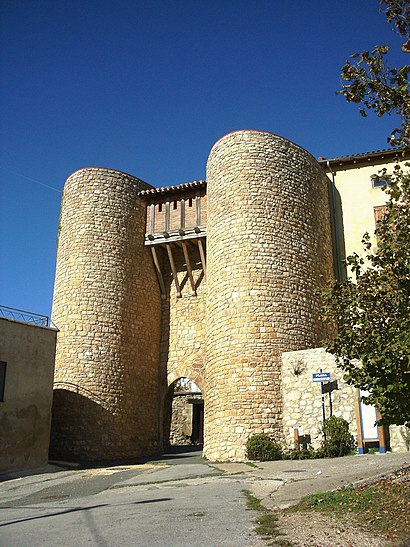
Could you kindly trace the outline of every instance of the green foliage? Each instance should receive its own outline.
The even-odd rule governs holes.
[[[292,460],[296,460],[315,459],[323,456],[312,448],[306,448],[308,449],[303,449],[299,450],[293,449],[292,450],[287,452],[283,455],[283,459]]]
[[[326,343],[326,349],[336,356],[338,364],[346,373],[344,379],[350,384],[369,392],[369,396],[362,399],[367,403],[375,404],[382,415],[382,422],[400,425],[410,423],[410,369],[409,365],[410,345],[410,175],[404,174],[397,166],[390,185],[384,189],[389,197],[384,216],[377,223],[376,229],[377,249],[373,249],[368,233],[363,237],[364,259],[355,253],[347,258],[347,264],[356,279],[331,284],[324,293],[323,319],[336,323],[338,334],[334,340]]]
[[[362,528],[364,523],[374,531],[375,535],[380,532],[389,534],[388,544],[399,544],[397,540],[407,540],[410,536],[410,502],[408,489],[409,481],[409,468],[404,467],[389,477],[381,479],[375,484],[364,484],[355,487],[350,486],[331,492],[320,493],[307,496],[297,505],[289,509],[290,512],[311,511],[323,512],[345,523],[347,517]]]
[[[343,65],[341,75],[344,82],[340,94],[344,96],[348,102],[352,102],[361,104],[360,112],[361,116],[367,116],[367,111],[373,111],[380,117],[385,115],[396,114],[400,119],[400,127],[394,128],[388,140],[392,145],[405,149],[410,149],[410,106],[408,76],[410,68],[407,64],[397,68],[390,68],[385,60],[391,47],[384,45],[376,45],[371,52],[367,51],[353,54],[350,59]],[[398,34],[407,40],[402,47],[403,52],[410,52],[410,8],[408,0],[381,0],[381,4],[386,6],[385,12],[388,23],[393,25]]]
[[[277,516],[266,508],[259,499],[252,495],[249,490],[243,490],[244,493],[247,499],[247,506],[249,510],[257,511],[261,513],[256,520],[257,525],[255,531],[265,539],[271,539],[276,538],[268,545],[275,545],[279,547],[290,547],[293,545],[286,540],[278,538],[278,536],[282,535],[278,527],[278,520]]]
[[[331,416],[324,421],[323,432],[326,437],[326,443],[324,443],[321,451],[325,457],[338,457],[347,455],[353,451],[355,447],[355,441],[349,430],[349,425],[347,421],[342,418],[334,416]]]
[[[262,434],[258,434],[250,437],[246,444],[248,458],[252,460],[264,461],[268,461],[277,460],[281,459],[282,455],[281,447],[272,439],[268,435]]]

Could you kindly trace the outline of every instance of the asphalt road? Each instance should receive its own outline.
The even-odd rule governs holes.
[[[79,547],[85,545],[104,547],[131,546],[152,546],[229,547],[263,545],[254,532],[256,513],[247,509],[243,489],[249,489],[270,508],[284,507],[296,502],[307,493],[328,490],[352,482],[371,479],[410,464],[409,454],[396,454],[357,456],[328,460],[287,461],[258,463],[254,466],[243,464],[209,464],[196,452],[169,456],[143,464],[67,469],[51,467],[44,473],[6,480],[0,483],[0,547],[29,547],[50,546]]]
[[[235,475],[222,475],[221,471],[206,464],[195,454],[183,459],[179,458],[140,465],[57,471],[50,473],[6,481],[0,484],[0,546],[5,547],[32,547],[61,545],[66,547],[87,545],[103,547],[114,546],[235,546],[254,545],[258,542],[253,530],[255,513],[247,510],[245,497],[242,492],[244,485],[242,480]]]

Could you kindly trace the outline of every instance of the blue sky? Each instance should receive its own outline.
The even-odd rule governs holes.
[[[393,120],[361,119],[356,108],[334,93],[339,87],[340,68],[351,53],[372,48],[377,42],[393,45],[392,63],[403,64],[405,55],[399,51],[399,40],[385,21],[376,0],[330,0],[279,2],[272,0],[167,1],[89,0],[3,0],[0,24],[1,113],[0,156],[1,271],[0,276],[0,304],[49,315],[51,307],[61,192],[65,181],[69,174],[81,167],[94,166],[110,167],[130,173],[158,187],[205,178],[206,159],[214,142],[228,131],[245,128],[264,129],[293,140],[316,156],[330,157],[383,148]]]

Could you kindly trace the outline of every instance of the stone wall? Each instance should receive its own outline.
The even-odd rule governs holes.
[[[47,465],[50,431],[52,392],[56,338],[56,330],[0,318],[0,361],[6,363],[6,370],[4,400],[0,402],[0,473],[39,467]]]
[[[326,328],[319,319],[317,290],[333,273],[328,190],[328,182],[320,167],[310,154],[293,143],[269,133],[254,131],[239,131],[225,136],[214,145],[207,163],[208,203],[207,244],[207,278],[206,323],[207,335],[205,429],[204,455],[211,460],[243,460],[246,456],[245,444],[251,434],[262,432],[281,438],[282,431],[281,352],[315,347],[326,334]]]
[[[311,439],[311,443],[314,448],[319,448],[322,441],[321,429],[323,424],[322,411],[321,386],[320,382],[312,382],[312,374],[320,372],[330,372],[332,381],[337,380],[339,389],[332,393],[333,414],[344,419],[349,423],[350,431],[357,440],[357,428],[355,408],[356,389],[346,384],[343,380],[343,372],[336,367],[334,357],[322,348],[316,348],[302,351],[286,352],[282,354],[282,383],[283,405],[283,431],[285,443],[289,448],[293,447],[293,429],[299,426],[301,435],[308,435]],[[325,394],[325,407],[326,417],[330,417],[329,395]]]
[[[181,297],[178,298],[168,259],[164,256],[163,264],[164,280],[167,287],[167,297],[162,301],[161,344],[161,370],[165,373],[167,386],[182,376],[195,382],[202,392],[204,391],[205,375],[205,307],[206,285],[198,251],[193,245],[190,249],[190,260],[197,293],[193,294],[188,275],[182,249],[172,251],[181,289]]]
[[[322,347],[303,351],[285,352],[282,356],[282,385],[283,407],[283,433],[286,446],[293,447],[293,429],[299,426],[301,435],[309,435],[313,448],[319,448],[322,441],[321,429],[323,424],[322,414],[321,385],[312,381],[312,374],[322,371],[331,373],[331,380],[337,380],[339,390],[332,392],[333,414],[346,420],[349,424],[349,429],[357,441],[357,423],[356,412],[357,390],[343,381],[343,373],[336,365],[334,356],[328,353]],[[407,433],[404,427],[390,426],[390,447],[393,452],[406,451],[405,437]],[[325,407],[326,417],[330,417],[329,395],[325,394]]]
[[[64,188],[53,306],[53,320],[60,330],[57,343],[55,383],[51,445],[51,455],[59,458],[104,459],[145,455],[159,451],[161,438],[159,425],[160,401],[160,388],[158,380],[158,368],[160,349],[161,304],[159,290],[150,252],[144,245],[146,214],[146,204],[136,193],[148,186],[135,177],[109,169],[89,168],[78,171],[69,177]]]
[[[203,401],[203,395],[194,393],[185,394],[175,394],[172,403],[172,416],[170,432],[170,445],[188,445],[193,444],[192,438],[193,432],[193,419],[194,417],[192,400]]]

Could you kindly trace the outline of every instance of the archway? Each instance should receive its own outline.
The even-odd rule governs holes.
[[[181,447],[192,447],[202,448],[203,442],[204,406],[204,401],[202,392],[195,382],[186,377],[180,377],[169,385],[167,396],[165,400],[165,410],[166,424],[165,433],[169,448],[174,449]]]

